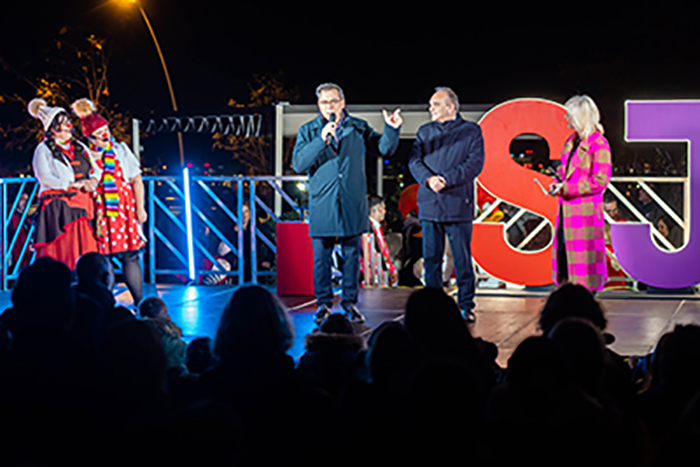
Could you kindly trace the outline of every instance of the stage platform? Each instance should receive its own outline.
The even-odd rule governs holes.
[[[652,351],[661,336],[678,324],[700,323],[700,297],[695,295],[659,295],[625,292],[603,292],[597,296],[604,306],[609,323],[608,330],[616,339],[611,348],[622,355],[643,355]],[[477,293],[476,323],[470,326],[472,334],[496,344],[499,349],[498,363],[505,367],[512,352],[525,338],[538,334],[537,323],[538,315],[548,291],[532,292],[496,289],[490,290],[480,289]],[[144,284],[144,296],[158,295],[167,303],[172,318],[182,329],[188,342],[198,336],[214,337],[223,308],[236,286],[212,286],[156,285]],[[402,320],[404,304],[414,288],[362,288],[360,292],[358,307],[367,317],[367,322],[358,331],[366,335],[385,320]],[[313,318],[316,308],[313,297],[280,297],[289,310],[296,332],[292,356],[298,358],[304,351],[304,336],[314,330]],[[122,284],[117,287],[117,299],[122,304],[131,306],[131,296]],[[0,292],[0,310],[10,307],[10,292]],[[340,311],[339,297],[336,297],[334,311]]]

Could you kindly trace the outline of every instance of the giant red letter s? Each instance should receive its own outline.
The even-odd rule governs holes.
[[[698,160],[700,156],[700,101],[627,101],[626,106],[626,121],[625,136],[628,141],[682,141],[688,143],[689,151],[688,174],[690,186],[690,233],[688,241],[684,248],[675,252],[662,251],[652,242],[649,224],[611,224],[612,244],[620,264],[632,277],[649,285],[664,288],[678,288],[690,286],[700,283],[700,203],[700,164]]]
[[[560,150],[571,131],[566,128],[564,107],[554,102],[540,99],[518,99],[498,105],[483,116],[480,122],[484,138],[485,162],[479,180],[484,187],[495,196],[509,203],[543,216],[554,225],[557,206],[556,199],[545,195],[533,179],[537,178],[546,188],[553,178],[524,168],[510,158],[510,143],[519,134],[536,134],[544,138],[550,147],[550,159],[558,159]],[[552,284],[552,246],[536,252],[525,252],[514,249],[506,242],[504,224],[490,223],[475,223],[473,227],[472,250],[475,260],[486,272],[495,277],[513,283],[534,286]]]

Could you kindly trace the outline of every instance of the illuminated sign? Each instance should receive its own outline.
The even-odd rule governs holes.
[[[485,160],[482,172],[478,178],[483,187],[490,193],[508,203],[540,215],[554,225],[557,206],[556,198],[544,196],[535,179],[546,187],[551,183],[552,177],[524,168],[511,159],[510,152],[510,143],[517,136],[523,134],[536,134],[545,139],[550,147],[550,159],[559,158],[559,151],[572,131],[566,127],[564,106],[550,101],[537,99],[518,99],[498,105],[485,114],[480,121],[484,140]],[[505,225],[501,223],[475,223],[473,227],[472,250],[475,261],[489,274],[504,281],[533,286],[552,284],[552,242],[544,249],[532,252],[517,250],[508,244],[505,234]]]
[[[620,263],[627,273],[636,279],[649,285],[664,288],[678,288],[692,286],[700,282],[700,215],[697,211],[700,207],[700,166],[697,162],[700,143],[700,101],[627,101],[626,106],[625,137],[627,141],[646,142],[666,141],[683,142],[688,144],[688,176],[690,187],[690,195],[688,200],[690,208],[689,236],[687,244],[681,250],[670,252],[659,249],[651,239],[650,224],[611,224],[611,238],[613,247]]]
[[[650,223],[612,223],[611,228],[612,245],[621,266],[633,278],[649,285],[662,288],[680,288],[700,284],[700,213],[695,213],[700,207],[700,165],[697,161],[700,144],[700,101],[627,101],[625,135],[627,141],[644,142],[687,142],[689,152],[688,175],[690,190],[689,203],[691,210],[689,226],[690,232],[687,244],[678,251],[662,251],[652,240]],[[485,162],[479,181],[486,190],[501,200],[540,215],[554,225],[557,206],[556,198],[544,196],[535,178],[546,188],[552,181],[551,177],[524,168],[512,160],[510,153],[510,142],[517,136],[523,134],[536,134],[545,139],[550,147],[550,159],[558,159],[565,140],[572,131],[566,127],[564,106],[550,101],[535,99],[518,99],[498,105],[483,116],[480,122],[484,138]],[[507,243],[505,232],[505,225],[501,223],[475,223],[473,227],[472,250],[475,260],[487,273],[501,280],[531,286],[546,285],[552,283],[552,243],[542,250],[532,252],[517,250]]]

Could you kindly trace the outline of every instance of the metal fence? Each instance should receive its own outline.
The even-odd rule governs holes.
[[[616,201],[619,217],[613,219],[607,209],[604,214],[608,222],[629,222],[650,223],[653,237],[661,249],[672,251],[680,249],[687,241],[689,234],[688,222],[689,218],[689,186],[688,179],[684,177],[613,177],[607,189],[605,198]],[[479,214],[474,222],[486,222],[498,210],[504,207],[508,214],[498,221],[504,224],[511,246],[522,251],[537,249],[535,240],[544,232],[554,227],[544,217],[508,203],[500,199],[498,199]],[[523,225],[529,220],[533,221],[527,226]]]
[[[303,206],[306,190],[306,176],[263,177],[192,176],[189,185],[189,202],[187,198],[183,177],[145,177],[149,218],[147,229],[148,235],[147,260],[148,282],[156,283],[158,276],[187,277],[190,281],[200,282],[208,278],[208,283],[218,283],[225,279],[258,283],[265,277],[274,276],[275,238],[275,224],[281,220],[301,222],[304,218]],[[273,211],[274,193],[278,193],[283,200],[281,212]],[[241,228],[245,217],[244,208],[249,211],[249,220],[245,228]],[[191,210],[191,226],[186,223],[187,210]],[[192,245],[191,251],[186,247],[190,238]]]
[[[148,219],[144,228],[148,241],[143,259],[145,282],[178,282],[209,283],[236,282],[274,282],[276,249],[275,226],[278,221],[302,222],[306,217],[307,197],[307,176],[264,176],[252,177],[194,176],[179,176],[145,176]],[[618,201],[618,207],[626,221],[651,223],[653,237],[660,247],[672,251],[683,247],[689,236],[688,179],[683,177],[614,177],[607,191]],[[38,185],[34,177],[0,178],[0,203],[2,207],[0,230],[1,290],[8,290],[17,277],[22,266],[33,261],[31,216],[36,206]],[[549,229],[552,236],[553,228],[548,220],[510,204],[508,217],[498,221],[505,223],[511,247],[522,250],[532,250],[537,238]],[[484,222],[505,202],[497,199],[488,209],[480,213],[475,222]],[[241,228],[245,206],[249,208],[250,218],[247,227]],[[644,206],[652,206],[655,214],[651,216]],[[662,226],[654,218],[663,219],[666,225]],[[118,273],[120,264],[115,264]]]
[[[626,176],[624,177],[612,177],[605,194],[606,203],[604,215],[607,222],[634,222],[650,224],[652,236],[658,247],[670,251],[676,251],[682,248],[689,238],[689,182],[687,177],[644,177]],[[493,222],[494,214],[499,211],[507,213],[495,221],[505,224],[506,239],[514,249],[522,251],[535,251],[547,247],[554,238],[554,227],[550,221],[537,214],[501,200],[497,199],[476,216],[475,223]],[[625,282],[635,288],[638,282],[629,276],[623,277],[609,277],[611,283]],[[606,253],[612,263],[619,267],[614,251],[606,248]],[[477,267],[477,276],[481,279],[488,279],[489,275]]]
[[[253,283],[274,281],[276,248],[275,225],[278,221],[301,222],[305,217],[307,176],[251,177],[193,176],[189,178],[182,176],[144,176],[148,219],[143,229],[148,241],[143,259],[145,282],[175,282],[206,283],[241,282],[242,278]],[[31,262],[34,254],[30,245],[33,232],[31,217],[36,208],[38,184],[34,177],[0,179],[0,204],[2,208],[0,235],[1,289],[7,291],[18,276],[22,266]],[[250,215],[247,227],[241,229],[244,209],[249,210]],[[274,199],[276,195],[283,200],[281,205],[275,212]],[[120,265],[115,260],[115,271],[120,273]]]

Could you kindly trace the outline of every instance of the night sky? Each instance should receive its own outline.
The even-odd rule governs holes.
[[[614,150],[621,144],[622,106],[626,98],[700,98],[700,35],[689,12],[661,3],[649,9],[638,3],[577,11],[572,5],[539,8],[523,1],[523,6],[507,6],[502,2],[461,3],[453,9],[431,10],[429,1],[414,9],[406,3],[380,6],[380,2],[336,2],[324,9],[289,1],[278,7],[269,2],[227,2],[223,9],[220,1],[142,0],[163,49],[182,114],[226,113],[229,98],[247,101],[247,85],[255,73],[283,73],[285,84],[301,91],[300,103],[315,103],[314,87],[322,81],[335,81],[345,89],[347,103],[425,104],[437,85],[453,86],[463,103],[496,104],[515,97],[542,97],[562,102],[574,93],[589,93],[598,103]],[[147,28],[135,8],[130,11],[105,0],[74,0],[67,2],[13,2],[13,13],[0,17],[0,58],[13,69],[0,69],[0,92],[33,97],[33,89],[17,78],[17,73],[30,79],[41,74],[45,56],[65,26],[74,37],[91,34],[106,38],[113,49],[110,62],[111,101],[137,117],[171,115],[170,101],[161,66]],[[0,117],[5,124],[31,117],[14,104],[1,104]]]

